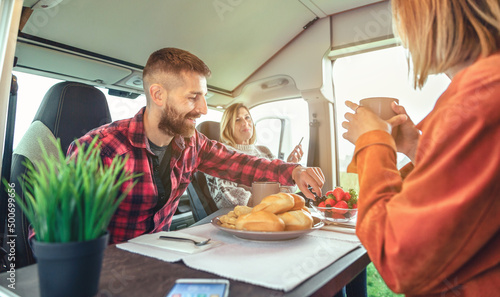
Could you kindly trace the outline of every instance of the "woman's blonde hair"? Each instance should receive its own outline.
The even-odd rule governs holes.
[[[392,10],[395,30],[410,53],[414,70],[414,86],[422,88],[429,74],[442,73],[457,65],[468,62],[472,62],[480,57],[486,57],[497,51],[500,45],[500,0],[392,0]]]
[[[221,142],[229,145],[235,147],[236,143],[234,136],[234,130],[235,124],[238,114],[239,108],[245,108],[250,115],[250,111],[244,104],[240,103],[235,103],[228,107],[224,112],[221,119],[220,136]],[[255,125],[252,124],[253,134],[249,141],[249,145],[255,143],[256,139],[256,132]]]

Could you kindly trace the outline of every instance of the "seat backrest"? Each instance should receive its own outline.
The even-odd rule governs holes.
[[[55,85],[49,89],[42,102],[35,116],[33,123],[39,121],[50,130],[55,137],[60,139],[62,148],[65,153],[71,143],[76,139],[81,137],[91,130],[107,123],[111,122],[111,116],[105,95],[99,90],[92,86],[80,83],[72,82],[63,82]]]
[[[187,189],[192,212],[195,221],[198,221],[219,209],[210,194],[205,175],[203,172],[198,171],[193,174],[192,180]],[[206,136],[210,139],[219,141],[220,135],[220,123],[212,121],[206,121],[197,125],[197,130]]]
[[[207,137],[212,140],[220,141],[220,124],[219,122],[211,121],[206,121],[199,124],[196,129]]]
[[[74,82],[61,82],[51,87],[45,95],[33,121],[14,151],[12,161],[11,180],[15,185],[16,192],[24,201],[24,194],[19,181],[26,172],[25,162],[41,161],[40,141],[50,155],[59,153],[50,139],[59,138],[65,154],[71,142],[97,127],[110,122],[111,118],[106,98],[102,92],[93,86]],[[35,262],[28,240],[28,229],[29,223],[20,208],[16,205],[16,253],[15,264],[17,269]]]

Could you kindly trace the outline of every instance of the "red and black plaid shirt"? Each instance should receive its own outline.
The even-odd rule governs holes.
[[[192,138],[184,138],[177,135],[172,141],[172,156],[170,161],[171,173],[171,190],[169,198],[165,205],[155,213],[154,209],[158,201],[158,190],[153,178],[152,165],[149,161],[152,154],[144,131],[143,116],[145,108],[142,108],[133,118],[114,122],[100,127],[91,131],[78,140],[82,143],[89,143],[97,134],[101,143],[101,154],[104,165],[109,165],[116,155],[129,156],[126,166],[126,170],[136,173],[143,173],[139,181],[120,205],[112,218],[108,228],[110,236],[110,243],[119,243],[146,233],[156,232],[169,229],[174,214],[179,202],[179,198],[184,192],[191,180],[192,174],[198,170],[214,176],[250,186],[253,181],[276,181],[284,185],[293,185],[291,173],[298,164],[288,164],[280,160],[272,160],[262,159],[228,150],[225,146],[215,141],[210,140],[198,131]],[[73,142],[68,149],[68,154],[77,153],[77,149]],[[129,183],[125,183],[121,189],[125,190]]]

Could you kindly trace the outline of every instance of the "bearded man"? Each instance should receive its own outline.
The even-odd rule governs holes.
[[[210,140],[195,129],[197,118],[207,113],[207,105],[205,97],[207,93],[207,79],[212,72],[201,59],[186,51],[174,48],[163,48],[151,54],[143,71],[143,80],[147,103],[133,118],[113,122],[93,130],[76,141],[89,144],[96,135],[99,139],[103,163],[108,166],[116,155],[128,157],[125,170],[135,173],[142,173],[137,183],[120,205],[114,215],[109,226],[110,243],[119,243],[143,234],[168,230],[182,194],[190,183],[193,173],[199,170],[210,175],[250,186],[253,181],[274,181],[289,186],[296,184],[306,197],[314,198],[308,187],[309,185],[319,196],[325,179],[320,168],[308,168],[278,160],[270,161],[228,150],[223,144]],[[74,142],[68,149],[68,154],[78,154],[77,148]],[[120,188],[123,192],[130,184],[126,183]]]

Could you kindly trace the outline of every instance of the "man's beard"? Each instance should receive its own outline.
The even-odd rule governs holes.
[[[196,113],[190,113],[183,115],[179,114],[173,107],[166,105],[162,114],[158,127],[164,133],[171,136],[180,135],[184,137],[189,137],[193,136],[195,131],[195,127],[191,125],[186,124],[186,118],[196,118],[200,115]]]

